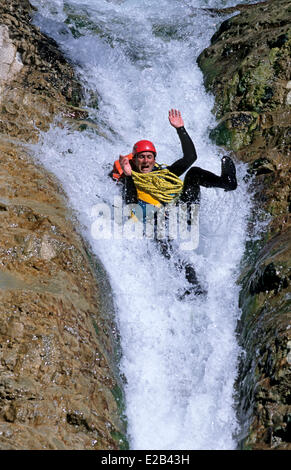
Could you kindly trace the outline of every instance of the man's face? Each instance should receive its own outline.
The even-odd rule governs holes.
[[[151,172],[154,166],[155,162],[155,157],[153,153],[151,152],[146,151],[144,152],[139,153],[134,157],[133,161],[135,166],[140,173],[147,173]]]

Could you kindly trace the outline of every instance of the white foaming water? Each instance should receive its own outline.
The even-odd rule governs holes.
[[[241,164],[237,166],[239,185],[235,192],[225,192],[220,189],[202,189],[200,216],[200,242],[197,251],[183,253],[183,257],[195,265],[198,276],[208,292],[207,297],[181,302],[176,297],[176,292],[186,284],[183,274],[177,273],[172,262],[162,257],[152,242],[143,240],[95,240],[90,232],[94,219],[91,210],[97,203],[106,202],[110,208],[120,189],[107,176],[115,159],[121,154],[129,153],[134,142],[142,138],[154,141],[158,151],[158,162],[169,163],[181,157],[180,143],[175,129],[169,125],[167,115],[171,106],[181,110],[187,130],[194,140],[198,155],[196,165],[219,174],[222,154],[208,139],[208,130],[216,124],[211,113],[214,98],[205,92],[201,73],[196,63],[197,56],[209,44],[210,38],[218,26],[219,19],[200,9],[204,7],[223,7],[234,2],[181,0],[107,0],[67,0],[33,0],[39,10],[34,21],[57,41],[74,63],[86,91],[90,119],[99,127],[80,132],[56,126],[41,136],[41,141],[34,149],[36,157],[59,178],[82,225],[84,235],[105,266],[114,292],[117,322],[121,337],[122,357],[120,367],[128,382],[125,386],[129,441],[131,449],[235,449],[238,426],[234,409],[233,386],[235,380],[238,349],[235,337],[236,322],[239,316],[237,274],[244,247],[248,206],[247,190],[242,180],[245,170]],[[97,94],[98,110],[92,105]]]

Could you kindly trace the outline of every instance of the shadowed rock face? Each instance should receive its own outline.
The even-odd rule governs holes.
[[[290,184],[291,64],[291,6],[288,0],[271,0],[244,8],[240,7],[241,13],[223,22],[211,41],[211,45],[197,59],[204,74],[206,87],[216,95],[214,111],[219,120],[216,128],[211,131],[212,138],[219,145],[232,152],[235,157],[249,164],[249,174],[252,178],[253,212],[250,222],[250,234],[252,234],[252,225],[261,218],[266,220],[266,228],[260,240],[248,242],[242,267],[240,305],[242,309],[242,317],[238,330],[239,340],[246,352],[241,361],[237,387],[238,391],[239,410],[244,427],[243,448],[258,449],[291,449],[291,417],[290,372],[291,358],[290,271]]]
[[[67,206],[67,200],[55,178],[31,160],[23,143],[36,141],[38,137],[37,127],[46,130],[57,113],[72,118],[86,115],[76,105],[80,103],[81,89],[73,70],[55,44],[30,23],[30,6],[27,0],[0,1],[0,219],[1,223],[0,244],[0,449],[118,449],[126,447],[125,428],[122,418],[122,395],[116,365],[118,350],[118,336],[113,320],[114,314],[109,285],[101,265],[93,256],[78,232],[78,226]]]

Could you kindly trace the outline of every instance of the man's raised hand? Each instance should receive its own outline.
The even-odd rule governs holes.
[[[181,112],[180,111],[175,109],[171,109],[169,112],[169,121],[172,126],[176,128],[182,127],[184,126],[184,122],[181,116]]]

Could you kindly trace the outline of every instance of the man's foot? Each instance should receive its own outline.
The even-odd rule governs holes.
[[[199,296],[204,297],[207,295],[207,291],[204,289],[198,284],[196,285],[190,286],[190,287],[186,289],[182,292],[180,291],[177,296],[179,300],[190,300],[194,297],[195,297]]]
[[[237,188],[236,169],[234,164],[231,158],[227,156],[224,156],[221,161],[221,176],[225,182],[225,191],[235,190]]]

